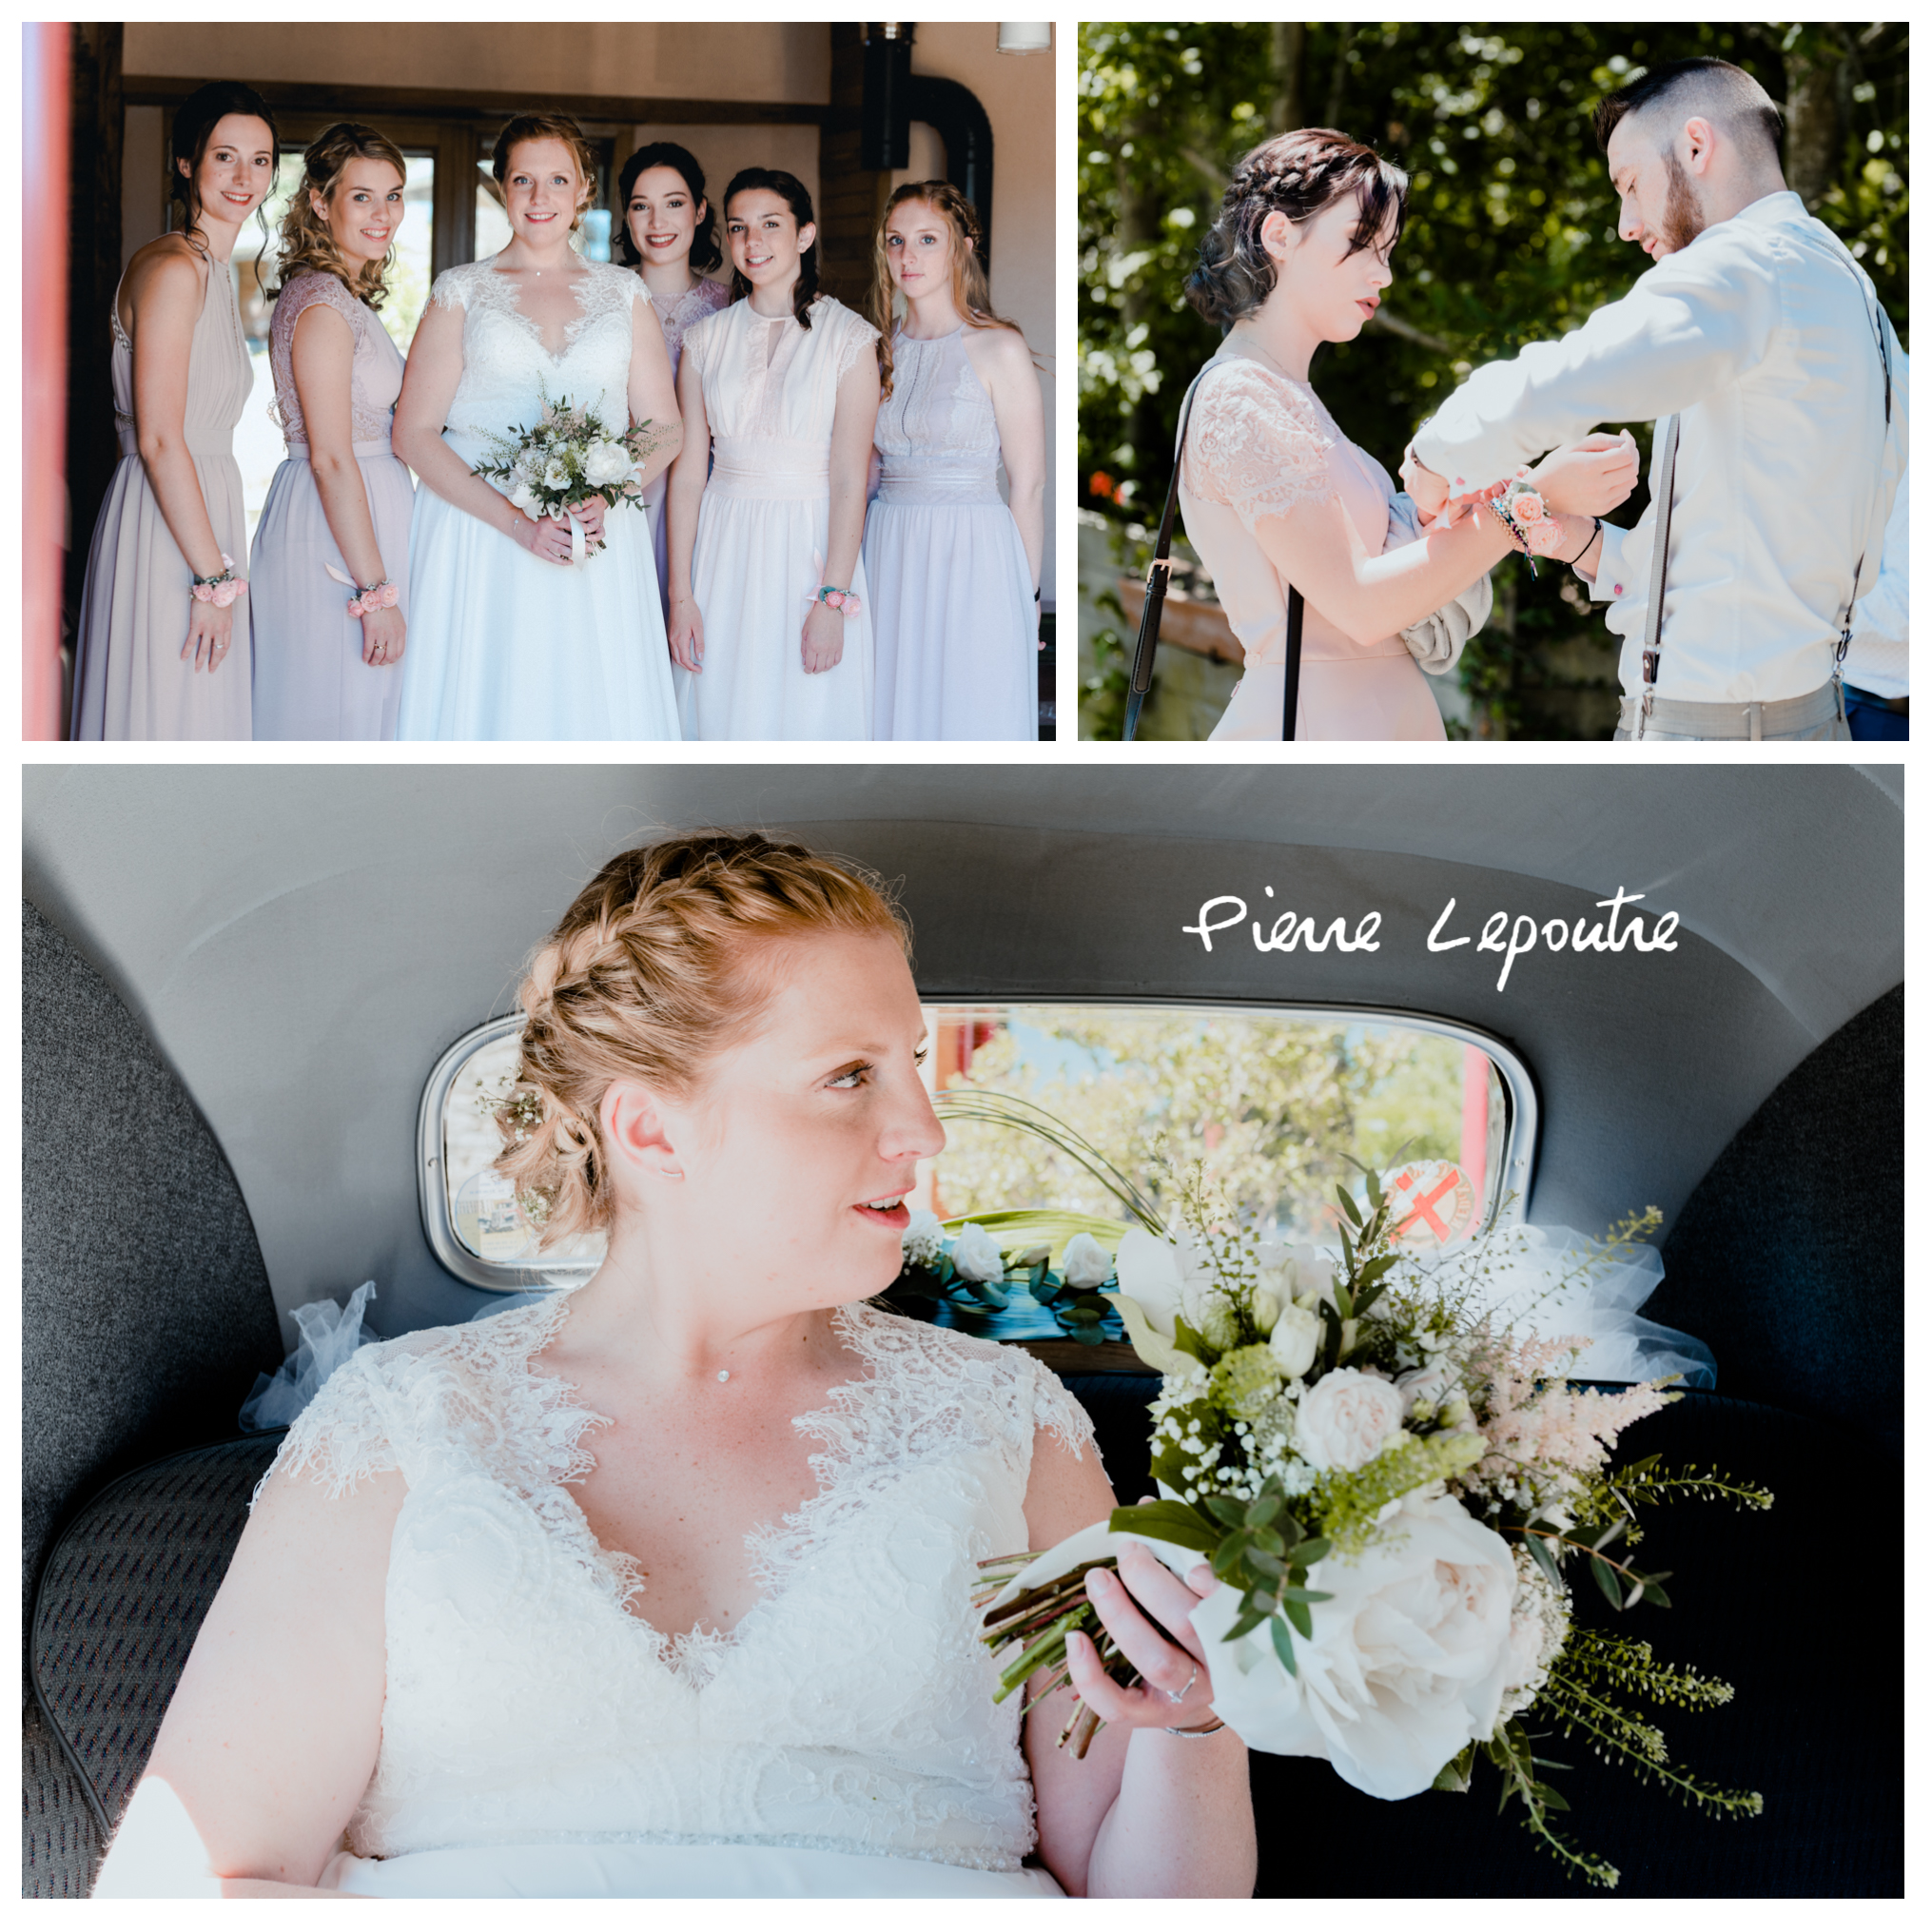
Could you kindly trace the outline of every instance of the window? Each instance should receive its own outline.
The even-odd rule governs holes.
[[[947,1093],[992,1090],[1033,1102],[1080,1132],[1167,1210],[1192,1169],[1237,1206],[1262,1214],[1281,1239],[1327,1239],[1334,1223],[1337,1186],[1361,1189],[1354,1160],[1378,1167],[1409,1202],[1414,1239],[1451,1239],[1522,1218],[1536,1135],[1536,1101],[1528,1069],[1502,1044],[1453,1022],[1400,1012],[1190,1005],[969,1005],[931,1004],[926,1077],[944,1114]],[[512,1014],[467,1034],[439,1060],[423,1094],[420,1157],[424,1226],[442,1263],[472,1284],[510,1291],[584,1278],[602,1259],[602,1237],[541,1256],[492,1163],[498,1144],[486,1105],[509,1082],[521,1018]],[[999,1123],[954,1118],[945,1152],[923,1167],[915,1201],[949,1220],[1000,1209],[1050,1206],[1119,1220],[1125,1211],[1096,1181],[1043,1140]]]

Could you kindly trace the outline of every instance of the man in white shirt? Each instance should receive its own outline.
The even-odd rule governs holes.
[[[1524,464],[1600,423],[1658,419],[1650,472],[1651,506],[1630,532],[1578,520],[1558,556],[1573,564],[1624,642],[1618,670],[1625,695],[1617,738],[1846,738],[1837,662],[1855,599],[1877,581],[1887,517],[1905,459],[1906,399],[1903,353],[1867,278],[1837,238],[1785,187],[1778,156],[1779,112],[1756,81],[1725,62],[1696,59],[1661,68],[1606,98],[1595,124],[1621,203],[1619,231],[1656,264],[1573,334],[1478,370],[1415,438],[1403,479],[1425,514],[1509,478]],[[1664,543],[1657,544],[1658,504],[1666,505]]]

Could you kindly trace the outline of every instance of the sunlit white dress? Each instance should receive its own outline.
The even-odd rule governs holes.
[[[679,737],[664,623],[646,517],[633,507],[611,508],[605,518],[606,549],[578,566],[561,566],[535,557],[505,533],[447,502],[425,483],[417,493],[411,538],[411,603],[398,737],[401,739],[663,740]],[[484,261],[454,268],[436,279],[431,301],[463,310],[463,373],[449,409],[443,440],[469,466],[495,458],[489,435],[516,437],[537,421],[547,398],[594,407],[613,431],[627,428],[634,303],[650,300],[639,278],[612,264],[586,263],[573,281],[580,310],[555,356],[517,299],[517,281]]]
[[[1039,619],[1030,569],[1017,525],[997,486],[1000,442],[992,400],[966,354],[965,324],[946,337],[922,341],[894,333],[894,387],[880,408],[873,439],[881,459],[880,486],[867,517],[863,553],[872,598],[876,664],[873,736],[882,740],[1036,740],[1038,735]]]
[[[1259,519],[1337,497],[1371,556],[1389,547],[1395,486],[1383,467],[1346,438],[1310,386],[1252,357],[1231,340],[1208,365],[1196,389],[1181,471],[1179,499],[1187,535],[1213,576],[1217,595],[1244,653],[1245,672],[1211,738],[1280,741],[1289,586],[1254,534]],[[1399,634],[1359,645],[1311,603],[1305,603],[1298,740],[1442,740],[1447,736],[1440,712],[1411,650]]]
[[[730,304],[732,298],[727,285],[701,277],[687,293],[668,302],[654,298],[654,306],[663,333],[674,386],[681,362],[683,337],[688,328]],[[666,509],[669,470],[656,477],[645,492],[645,506],[651,528],[661,605],[668,618],[668,527]]]
[[[829,517],[829,452],[839,381],[862,353],[871,353],[879,332],[834,299],[821,295],[811,306],[810,330],[790,314],[768,319],[742,300],[687,330],[683,349],[698,367],[713,446],[713,466],[702,499],[693,559],[693,595],[702,617],[705,652],[701,674],[676,673],[686,736],[706,739],[868,740],[871,735],[873,670],[871,616],[862,555],[849,586],[861,597],[861,613],[844,619],[842,661],[830,671],[809,674],[803,668],[801,634],[817,590],[825,584]]]
[[[730,1634],[654,1630],[644,1566],[596,1544],[571,1486],[593,1467],[597,1417],[574,1404],[572,1388],[532,1365],[568,1316],[568,1294],[459,1327],[420,1333],[362,1349],[328,1380],[285,1440],[275,1468],[311,1473],[338,1493],[378,1472],[400,1471],[408,1491],[393,1533],[386,1588],[387,1686],[379,1759],[323,1886],[390,1896],[1057,1896],[1049,1875],[1022,1864],[1035,1845],[1032,1790],[1018,1738],[1018,1699],[994,1705],[995,1675],[968,1599],[977,1559],[1027,1547],[1024,1504],[1037,1428],[1048,1428],[1082,1454],[1094,1454],[1087,1419],[1054,1376],[1026,1355],[853,1304],[834,1316],[853,1376],[796,1426],[825,1444],[812,1464],[822,1488],[799,1512],[751,1538],[765,1593]]]

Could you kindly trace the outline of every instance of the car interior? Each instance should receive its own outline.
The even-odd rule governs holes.
[[[280,1436],[239,1429],[241,1403],[295,1344],[294,1309],[376,1283],[365,1319],[383,1337],[482,1317],[552,1285],[538,1258],[450,1229],[441,1112],[424,1100],[451,1049],[513,1011],[521,962],[609,856],[675,829],[756,826],[860,862],[894,885],[913,927],[917,986],[936,1009],[1092,1005],[1401,1019],[1485,1042],[1513,1080],[1510,1167],[1485,1211],[1594,1232],[1653,1204],[1666,1276],[1645,1315],[1708,1342],[1718,1379],[1631,1429],[1618,1454],[1733,1473],[1776,1492],[1768,1514],[1684,1500],[1653,1517],[1645,1555],[1673,1574],[1671,1608],[1623,1611],[1618,1627],[1735,1685],[1720,1709],[1662,1712],[1673,1754],[1716,1783],[1763,1792],[1761,1817],[1708,1816],[1598,1760],[1585,1738],[1542,1738],[1573,1835],[1618,1865],[1627,1896],[1895,1896],[1903,1891],[1903,1719],[1893,1663],[1903,1632],[1903,773],[1897,766],[1485,763],[1040,770],[1014,765],[35,765],[24,771],[23,1892],[86,1897]],[[1401,1828],[1322,1763],[1254,1754],[1260,1897],[1306,1896],[1328,1883],[1307,1847],[1375,1836],[1368,1879],[1384,1897],[1578,1894],[1485,1783],[1407,1801]],[[1157,1381],[1123,1347],[1029,1340],[1092,1415],[1117,1495],[1146,1493],[1145,1409]],[[1811,1663],[1820,1625],[1856,1630],[1880,1681],[1853,1688]],[[1551,948],[1619,904],[1655,946]],[[1279,908],[1364,944],[1263,947]],[[1580,1617],[1619,1615],[1579,1590]],[[1854,1551],[1858,1587],[1833,1588]]]

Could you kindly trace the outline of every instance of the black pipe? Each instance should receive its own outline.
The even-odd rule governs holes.
[[[862,169],[883,171],[905,169],[909,164],[910,94],[913,27],[909,24],[868,24],[863,42],[864,61],[859,165]]]
[[[971,202],[978,215],[982,232],[981,252],[983,263],[990,270],[990,231],[993,193],[993,146],[990,121],[979,99],[963,84],[947,79],[914,74],[909,80],[908,98],[910,117],[932,126],[940,135],[946,153],[946,179]]]

